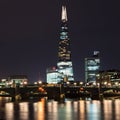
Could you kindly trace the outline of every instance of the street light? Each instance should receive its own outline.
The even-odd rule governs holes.
[[[69,83],[71,82],[67,82],[67,85],[71,84]]]
[[[75,86],[78,84],[75,82],[74,85]]]
[[[37,83],[38,82],[34,82],[35,86]]]
[[[115,82],[115,85],[118,86],[118,82]]]
[[[80,85],[83,85],[83,82],[80,82]]]
[[[42,81],[38,81],[38,84],[42,84]]]
[[[107,82],[104,82],[104,85],[107,85]]]

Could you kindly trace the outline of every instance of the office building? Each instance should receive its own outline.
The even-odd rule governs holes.
[[[85,82],[95,82],[96,80],[96,74],[99,72],[100,68],[100,64],[99,51],[94,51],[94,53],[92,57],[86,58],[85,59]]]
[[[117,84],[116,85],[120,83],[120,70],[117,70],[113,69],[111,70],[107,70],[99,71],[96,78],[96,82],[101,83],[103,85],[109,85],[109,84],[113,85]]]
[[[63,78],[67,78],[68,81],[74,81],[73,68],[71,57],[70,42],[69,36],[68,33],[68,22],[67,13],[66,6],[62,6],[61,22],[61,26],[60,37],[59,43],[58,54],[58,58],[57,67],[59,74],[60,72],[61,78],[60,76],[61,80],[62,81],[65,79]]]
[[[58,71],[55,66],[48,68],[46,72],[47,77],[46,75],[47,81],[47,83],[50,84],[55,84],[59,83],[61,79],[60,76],[61,76],[59,72]]]

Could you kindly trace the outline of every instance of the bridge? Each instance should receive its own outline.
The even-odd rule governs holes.
[[[48,99],[52,99],[59,100],[61,95],[63,95],[67,98],[78,98],[82,97],[80,98],[91,97],[93,99],[99,99],[100,95],[103,95],[103,97],[118,96],[120,97],[120,87],[96,87],[80,86],[70,86],[56,85],[52,86],[42,85],[44,86],[40,85],[35,85],[31,86],[27,85],[29,86],[25,85],[27,86],[21,87],[10,88],[4,87],[5,88],[0,88],[0,96],[5,97],[11,97],[13,100],[18,99],[24,99],[22,100],[26,99],[27,100],[31,98],[35,99],[43,97],[47,97]],[[108,91],[110,92],[107,92]]]

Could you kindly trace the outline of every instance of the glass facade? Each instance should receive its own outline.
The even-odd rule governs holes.
[[[62,24],[60,36],[59,46],[58,53],[58,57],[59,61],[70,61],[71,59],[70,43],[68,36],[68,29],[66,21],[64,24]]]
[[[110,69],[112,70],[99,71],[99,73],[97,75],[97,82],[99,82],[104,85],[111,85],[109,84],[114,85],[120,85],[120,70],[114,69]]]
[[[72,62],[70,61],[66,62],[62,61],[63,62],[58,62],[57,65],[59,69],[58,70],[59,73],[62,73],[60,74],[61,82],[66,76],[68,80],[69,81],[74,81],[73,74]]]
[[[70,81],[74,81],[73,72],[73,67],[71,59],[70,43],[70,42],[68,34],[67,19],[67,15],[66,6],[62,6],[62,9],[61,22],[62,20],[61,25],[59,42],[58,51],[58,59],[57,66],[54,70],[53,68],[47,69],[47,83],[58,83],[65,80]]]
[[[85,81],[87,82],[96,81],[96,74],[99,72],[100,68],[100,59],[97,57],[94,57],[90,58],[85,58]]]
[[[47,71],[47,77],[46,75],[47,79],[47,83],[51,84],[51,83],[55,84],[61,81],[60,75],[61,76],[57,69],[55,68],[57,67],[50,67],[52,68],[48,68]]]
[[[58,54],[58,61],[57,66],[59,74],[60,72],[59,76],[60,74],[59,79],[60,77],[61,81],[64,80],[65,77],[67,77],[68,81],[74,81],[73,72],[73,68],[71,58],[70,43],[70,41],[68,35],[67,19],[67,15],[66,8],[64,5],[62,8],[62,21],[60,35],[59,45]]]
[[[58,77],[58,72],[54,72],[52,73],[47,73],[47,83],[51,83],[55,84],[59,82],[58,79],[57,75]]]

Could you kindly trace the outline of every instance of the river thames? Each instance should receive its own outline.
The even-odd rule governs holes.
[[[120,99],[110,100],[105,100],[101,101],[97,100],[78,100],[66,99],[64,103],[60,103],[56,101],[52,100],[48,100],[44,99],[44,98],[38,101],[28,101],[12,102],[8,99],[10,98],[2,98],[1,96],[0,101],[0,120],[120,120]]]

